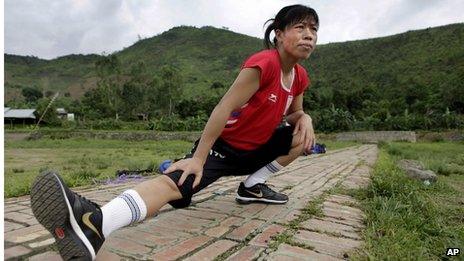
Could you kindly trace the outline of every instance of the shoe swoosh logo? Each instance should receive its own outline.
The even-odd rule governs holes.
[[[259,198],[262,198],[263,196],[263,194],[261,190],[259,193],[255,193],[251,191],[247,190],[246,189],[247,192]]]
[[[90,219],[89,219],[92,213],[93,212],[87,212],[82,216],[82,220],[85,225],[97,234],[100,239],[103,240],[102,236],[100,234],[96,228],[91,222]]]

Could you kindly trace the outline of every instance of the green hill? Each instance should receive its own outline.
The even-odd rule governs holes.
[[[346,108],[351,111],[360,109],[364,101],[379,102],[384,100],[383,107],[387,106],[393,114],[405,109],[398,105],[404,102],[411,106],[413,110],[425,111],[444,106],[464,114],[464,44],[464,23],[451,25],[414,31],[387,37],[373,39],[323,45],[318,48],[308,62],[304,63],[310,70],[314,80],[315,94],[320,102],[315,105],[326,106],[333,101],[336,106]]]
[[[212,27],[199,28],[182,26],[174,28],[157,36],[141,40],[129,47],[115,53],[121,62],[122,68],[128,71],[131,66],[141,61],[147,66],[148,71],[157,74],[161,66],[168,64],[179,68],[185,83],[184,90],[187,95],[207,90],[213,82],[220,82],[225,85],[231,83],[238,72],[240,65],[244,58],[256,51],[260,50],[262,45],[259,39],[225,30]],[[11,99],[16,90],[26,87],[35,87],[45,92],[46,90],[69,92],[72,97],[79,98],[87,89],[95,87],[96,80],[95,63],[101,56],[97,55],[70,55],[47,61],[34,57],[28,57],[5,54],[5,77],[6,101]]]
[[[36,57],[12,55],[5,54],[5,101],[8,101],[19,96],[22,88],[27,87],[31,87],[36,88],[44,92],[49,91],[59,91],[63,93],[68,92],[77,98],[81,96],[86,89],[94,87],[96,81],[95,72],[95,62],[101,57],[97,55],[70,55],[50,60],[44,60]]]
[[[147,39],[142,40],[116,54],[120,59],[122,64],[134,64],[142,59],[149,70],[156,72],[162,65],[172,65],[180,69],[185,85],[185,92],[188,96],[195,93],[201,93],[208,90],[213,82],[220,82],[225,85],[229,85],[234,79],[238,73],[240,65],[247,56],[261,49],[261,39],[256,38],[222,29],[218,29],[213,27],[203,27],[200,29],[193,27],[187,27],[183,26],[174,28],[157,36]]]
[[[309,60],[302,64],[308,69],[313,84],[305,100],[305,106],[312,110],[321,110],[331,108],[350,112],[353,117],[364,118],[373,115],[382,120],[391,116],[410,112],[426,115],[439,111],[443,113],[447,109],[460,114],[464,114],[464,29],[464,23],[412,31],[387,37],[330,44],[319,45]],[[262,48],[262,40],[223,29],[208,27],[199,28],[183,26],[174,28],[159,35],[142,40],[114,54],[120,62],[123,76],[130,77],[130,69],[142,61],[151,75],[158,75],[163,65],[175,66],[181,74],[183,98],[189,98],[207,95],[212,85],[228,87],[237,75],[241,63],[246,57]],[[45,91],[58,91],[74,98],[80,98],[86,91],[95,87],[98,79],[94,64],[104,56],[94,55],[70,55],[50,60],[44,60],[39,58],[5,54],[5,102],[21,98],[21,88],[32,87]],[[218,88],[223,91],[227,88]]]

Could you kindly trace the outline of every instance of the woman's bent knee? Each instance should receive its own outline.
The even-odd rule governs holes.
[[[181,194],[179,188],[175,182],[172,179],[165,175],[163,175],[159,177],[159,182],[161,182],[167,188],[174,193],[176,193],[176,191],[179,195]]]
[[[189,182],[184,182],[184,183],[181,187],[177,186],[176,182],[177,178],[171,178],[168,173],[168,175],[164,175],[159,178],[165,183],[165,186],[169,187],[170,193],[174,193],[175,197],[170,199],[171,200],[166,203],[168,203],[175,208],[184,208],[189,206],[191,202],[191,198],[193,193],[193,191],[185,188],[187,187],[184,186],[191,186],[191,184],[185,184]]]

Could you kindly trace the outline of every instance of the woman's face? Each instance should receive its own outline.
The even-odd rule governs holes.
[[[315,23],[314,19],[309,19],[298,23],[287,26],[284,31],[276,30],[276,36],[278,43],[278,48],[281,48],[287,53],[291,56],[299,60],[307,59],[314,50],[316,46],[318,25]]]

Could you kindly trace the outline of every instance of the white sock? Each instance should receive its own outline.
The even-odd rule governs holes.
[[[144,220],[146,216],[147,212],[147,208],[144,201],[138,193],[134,190],[130,189],[123,192],[123,193],[106,204],[101,208],[102,212],[103,219],[102,224],[102,231],[105,238],[111,233],[116,230],[127,225]]]
[[[275,159],[274,161],[266,165],[254,173],[248,176],[244,183],[245,187],[249,188],[259,183],[265,183],[266,181],[272,174],[277,172],[283,168]]]

